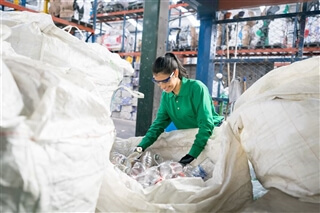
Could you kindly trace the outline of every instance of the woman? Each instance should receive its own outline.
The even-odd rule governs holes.
[[[152,81],[158,85],[163,91],[160,104],[156,118],[140,143],[136,149],[137,152],[141,152],[154,143],[158,137],[171,122],[179,129],[199,128],[199,129],[194,142],[188,154],[185,155],[179,162],[184,165],[188,164],[198,157],[206,145],[209,138],[212,134],[214,127],[221,124],[223,117],[217,114],[214,109],[211,96],[206,86],[201,81],[189,79],[185,69],[177,58],[173,53],[168,53],[163,56],[157,58],[153,65],[152,71],[153,73],[153,77]]]

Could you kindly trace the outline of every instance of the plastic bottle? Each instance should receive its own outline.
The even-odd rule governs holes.
[[[160,177],[159,171],[157,167],[152,167],[150,168],[145,171],[145,175],[144,178],[142,182],[140,182],[143,186],[144,187],[148,187],[154,185],[162,180],[161,175]]]
[[[145,171],[145,166],[140,162],[136,162],[131,169],[130,174],[130,176],[135,177],[136,177],[143,174]]]
[[[214,169],[214,165],[213,161],[209,158],[207,158],[203,161],[197,166],[192,170],[192,175],[196,177],[200,177],[205,181],[212,177],[212,173]]]
[[[183,167],[183,172],[185,177],[193,177],[193,174],[192,174],[194,167],[192,165],[188,164]]]
[[[137,152],[135,151],[131,153],[127,158],[127,166],[131,168],[134,164],[134,163],[138,161],[139,158],[142,154],[142,152]]]
[[[180,163],[176,162],[171,162],[169,165],[171,169],[172,177],[175,178],[179,176],[184,176],[183,171],[183,167]]]
[[[164,161],[161,155],[159,154],[154,154],[154,160],[157,165],[159,165]]]
[[[141,156],[142,160],[142,164],[147,168],[151,168],[149,167],[153,166],[153,156],[152,158],[153,153],[149,151],[146,151],[142,157]]]
[[[171,179],[173,175],[172,174],[171,168],[170,165],[170,161],[166,161],[162,163],[159,166],[160,176],[161,174],[162,179]]]
[[[168,161],[166,161],[162,163],[159,165],[160,176],[161,174],[162,179],[170,179],[175,178],[179,176],[184,176],[183,169],[182,165],[180,163],[176,162]]]
[[[111,152],[110,155],[110,160],[113,164],[118,165],[116,164],[125,165],[127,160],[126,156],[123,155],[123,154],[116,152]]]
[[[125,165],[121,164],[118,164],[114,166],[116,167],[123,172],[127,174],[129,174],[131,170],[130,168]]]

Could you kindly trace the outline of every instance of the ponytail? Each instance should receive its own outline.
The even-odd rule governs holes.
[[[185,69],[180,61],[173,53],[169,52],[164,55],[157,58],[153,65],[152,72],[156,74],[162,72],[162,73],[171,74],[174,70],[178,69],[179,73],[178,77],[181,79],[182,79],[182,77],[188,78],[188,75],[186,69]]]

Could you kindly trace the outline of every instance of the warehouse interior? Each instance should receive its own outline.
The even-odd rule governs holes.
[[[1,109],[1,159],[0,206],[1,212],[222,212],[320,212],[320,207],[320,90],[320,0],[264,0],[260,1],[202,0],[136,0],[1,0]],[[215,111],[224,118],[223,124],[215,128],[203,152],[186,167],[177,162],[192,146],[198,129],[178,129],[169,125],[151,147],[133,161],[130,157],[156,118],[163,92],[152,80],[154,76],[151,71],[155,59],[168,52],[174,53],[186,69],[190,79],[200,80],[208,89]],[[148,159],[154,164],[147,167]],[[200,174],[194,174],[197,167]],[[209,169],[201,172],[201,168]]]

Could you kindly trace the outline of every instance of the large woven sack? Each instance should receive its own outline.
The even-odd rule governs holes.
[[[12,46],[16,53],[59,67],[65,67],[67,72],[75,72],[94,82],[96,90],[101,94],[105,102],[106,107],[110,107],[110,98],[125,74],[132,75],[134,71],[130,63],[124,61],[118,54],[112,53],[107,49],[96,43],[86,43],[81,41],[77,38],[62,30],[55,26],[50,15],[38,13],[22,12],[0,12],[1,16],[1,23],[10,27],[12,31],[11,35],[7,40]]]
[[[113,90],[121,81],[124,71],[132,72],[133,70],[127,62],[108,52],[104,47],[87,44],[81,41],[60,29],[55,27],[49,15],[17,12],[1,12],[2,25],[1,42],[2,81],[7,83],[1,84],[2,106],[0,133],[1,138],[0,163],[1,168],[0,181],[0,209],[4,212],[94,212],[106,164],[105,156],[110,152],[115,136],[115,128],[110,117],[110,103]],[[84,66],[86,61],[90,66]],[[87,54],[83,49],[89,50]]]
[[[285,193],[304,201],[320,203],[319,195],[320,193],[320,168],[319,151],[320,139],[319,135],[320,125],[319,115],[320,111],[320,94],[319,90],[320,80],[320,57],[316,57],[301,61],[296,62],[288,66],[279,68],[270,72],[260,79],[254,84],[237,100],[233,114],[228,120],[235,134],[239,139],[253,166],[258,179],[266,189],[276,188]]]
[[[200,177],[188,177],[164,180],[152,186],[145,188],[139,183],[131,177],[119,170],[108,160],[103,183],[101,187],[97,208],[97,212],[206,212],[233,212],[239,210],[243,205],[252,200],[252,188],[247,157],[233,133],[227,121],[220,127],[215,128],[214,134],[209,140],[205,149],[197,159],[193,161],[193,165],[197,165],[208,157],[215,163],[214,170],[210,179],[205,182]],[[157,141],[153,145],[149,147],[152,151],[161,155],[164,159],[177,161],[187,153],[192,145],[198,129],[190,129],[188,130],[177,130],[161,134]],[[141,137],[133,137],[128,139],[123,139],[117,138],[113,146],[113,151],[121,151],[127,153],[140,142]]]

